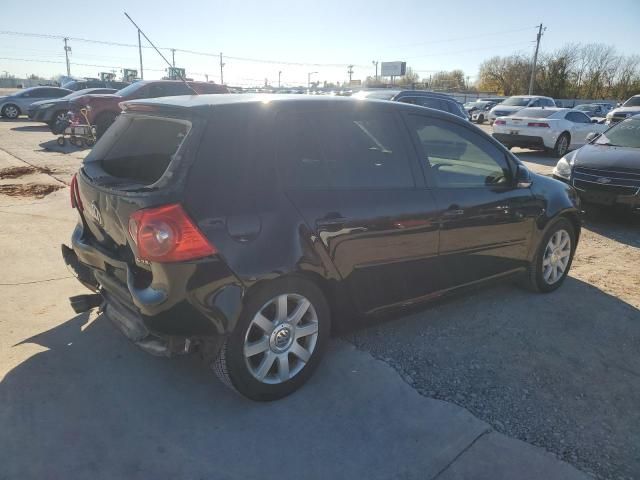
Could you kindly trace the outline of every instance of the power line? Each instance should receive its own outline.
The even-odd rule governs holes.
[[[495,32],[490,32],[482,34],[460,37],[456,37],[445,39],[440,39],[432,41],[392,46],[382,47],[380,49],[402,48],[414,46],[428,45],[441,43],[445,43],[459,40],[463,40],[479,38],[517,32],[528,31],[534,28],[538,28],[537,27],[528,27],[517,29],[508,30]]]
[[[493,46],[474,49],[468,49],[456,51],[450,51],[438,53],[425,54],[423,55],[409,57],[405,57],[405,60],[435,56],[443,56],[456,54],[473,52],[487,50],[492,50],[498,48],[507,47],[511,47],[526,44],[531,44],[531,41],[526,41],[510,44],[495,45]]]

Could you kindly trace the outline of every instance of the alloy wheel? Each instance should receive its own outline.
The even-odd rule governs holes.
[[[4,116],[10,119],[14,119],[18,117],[19,113],[18,108],[12,105],[9,105],[4,108],[4,113],[3,111]]]
[[[558,141],[558,155],[563,157],[566,153],[568,149],[568,140],[566,136],[562,135],[560,139]]]
[[[564,229],[560,229],[553,234],[549,240],[545,249],[542,262],[543,274],[543,279],[548,285],[552,285],[559,281],[563,276],[567,268],[571,254],[571,238],[568,232]]]
[[[246,366],[253,377],[260,382],[268,384],[278,384],[288,381],[301,371],[310,359],[315,349],[318,338],[318,316],[313,306],[308,299],[301,295],[289,293],[278,295],[267,302],[254,316],[246,332],[243,349]]]

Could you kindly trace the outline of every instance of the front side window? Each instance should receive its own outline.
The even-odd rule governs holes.
[[[374,115],[358,112],[323,113],[317,112],[281,112],[277,119],[278,140],[277,153],[281,178],[286,186],[294,188],[392,188],[415,187],[409,157],[404,147],[402,134],[392,114],[382,113]]]
[[[511,183],[511,172],[504,153],[489,141],[476,133],[460,125],[450,122],[419,116],[411,115],[411,130],[417,140],[422,147],[423,164],[439,188],[466,188],[505,186]]]

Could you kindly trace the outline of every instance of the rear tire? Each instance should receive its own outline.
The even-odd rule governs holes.
[[[573,224],[567,219],[561,216],[551,224],[537,248],[536,254],[523,283],[526,288],[532,291],[544,293],[552,292],[561,286],[569,272],[575,252],[576,244],[576,234]],[[568,245],[564,244],[568,241]]]
[[[99,116],[96,122],[96,136],[98,139],[101,138],[110,126],[115,120],[118,115],[112,112],[107,112],[109,113],[104,113]]]
[[[477,123],[479,124],[483,124],[485,120],[483,115],[479,115],[477,119]]]
[[[287,396],[302,386],[313,374],[327,346],[331,327],[330,310],[321,290],[311,282],[299,277],[290,277],[269,282],[252,293],[245,304],[236,327],[226,340],[212,366],[221,381],[247,398],[258,401],[271,401]],[[302,311],[302,316],[295,317]]]

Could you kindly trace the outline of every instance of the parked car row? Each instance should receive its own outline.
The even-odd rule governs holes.
[[[45,87],[39,86],[24,89],[7,96],[0,96],[0,114],[4,117],[10,119],[15,119],[22,115],[27,114],[30,105],[37,101],[57,100],[72,93],[72,90],[56,87]]]

